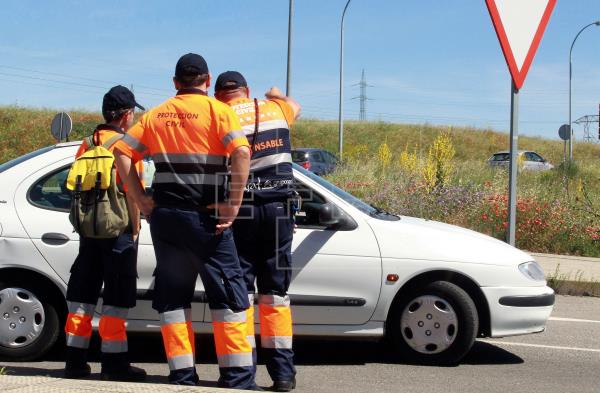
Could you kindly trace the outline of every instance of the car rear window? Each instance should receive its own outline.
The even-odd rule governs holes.
[[[294,162],[303,162],[308,160],[308,154],[307,152],[299,151],[291,151],[293,163]]]
[[[48,146],[29,153],[12,160],[0,165],[0,173],[1,173],[30,159],[38,156],[52,150],[55,146]]]

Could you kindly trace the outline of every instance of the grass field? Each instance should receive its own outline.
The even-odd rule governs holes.
[[[339,186],[367,201],[395,213],[438,220],[470,228],[500,238],[505,238],[507,216],[506,212],[507,170],[487,168],[485,162],[494,152],[508,149],[509,134],[480,129],[366,122],[345,122],[344,163],[328,179]],[[600,145],[580,142],[574,144],[574,155],[577,165],[566,170],[560,167],[563,153],[563,142],[529,137],[519,137],[519,148],[536,150],[558,168],[544,173],[521,172],[519,178],[517,247],[531,251],[590,256],[600,256]],[[0,110],[0,163],[54,142],[48,130],[54,111],[2,106]],[[293,145],[297,147],[321,147],[333,152],[337,152],[337,123],[317,120],[301,120],[293,126]],[[74,130],[71,140],[79,139],[90,132],[102,119],[98,113],[72,111]]]

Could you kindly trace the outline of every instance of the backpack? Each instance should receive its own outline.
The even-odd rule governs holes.
[[[87,150],[73,163],[69,171],[66,183],[67,189],[72,191],[71,207],[69,219],[77,233],[81,236],[91,238],[112,238],[121,235],[129,224],[129,216],[125,194],[119,190],[116,181],[115,157],[109,149],[115,143],[122,139],[124,135],[116,135],[101,145],[96,145],[94,135],[84,139],[88,146]]]

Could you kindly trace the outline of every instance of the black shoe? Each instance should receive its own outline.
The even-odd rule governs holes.
[[[66,366],[64,372],[64,378],[71,379],[77,379],[86,378],[91,375],[91,368],[88,364],[84,364],[76,367],[72,366]]]
[[[255,385],[252,386],[244,390],[255,391],[266,391],[259,386],[255,384]]]
[[[294,379],[286,381],[274,381],[274,383],[271,389],[272,390],[278,392],[289,392],[296,388],[296,382],[295,377]]]
[[[130,365],[127,369],[110,372],[101,371],[101,379],[109,381],[132,382],[140,382],[146,380],[146,374],[145,370]]]

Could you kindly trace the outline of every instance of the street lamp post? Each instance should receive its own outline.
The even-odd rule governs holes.
[[[287,62],[286,86],[286,96],[290,97],[291,91],[291,58],[292,36],[293,9],[294,4],[294,0],[289,0],[289,9],[288,32],[288,39]]]
[[[570,48],[569,57],[569,116],[568,120],[570,136],[568,143],[569,157],[569,163],[571,163],[573,159],[573,145],[572,141],[573,137],[572,124],[572,53],[574,45],[576,41],[582,32],[589,27],[593,25],[600,26],[600,19],[583,27],[577,34],[574,39]]]
[[[343,66],[344,44],[344,20],[346,12],[351,0],[348,0],[343,11],[341,20],[340,33],[340,74],[339,97],[339,144],[338,148],[339,152],[339,159],[342,160],[343,150]]]

